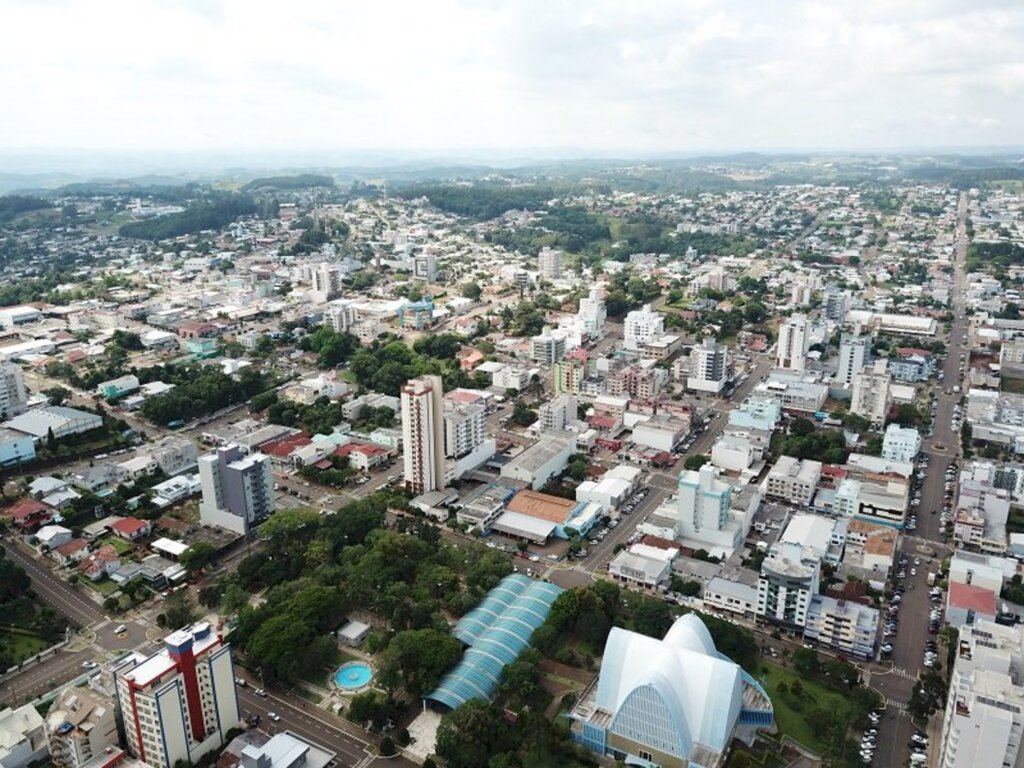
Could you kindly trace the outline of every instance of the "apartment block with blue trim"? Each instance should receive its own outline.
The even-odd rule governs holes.
[[[124,722],[127,748],[130,754],[154,768],[171,768],[179,760],[193,762],[203,755],[224,745],[227,731],[239,725],[240,719],[230,649],[205,621],[171,633],[165,638],[163,649],[150,656],[135,652],[114,669],[115,687]]]

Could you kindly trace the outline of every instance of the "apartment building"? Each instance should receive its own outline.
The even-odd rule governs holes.
[[[856,334],[843,334],[841,338],[840,347],[839,364],[835,383],[845,388],[852,387],[855,377],[866,365],[871,349],[871,336]]]
[[[646,344],[652,340],[664,335],[664,317],[661,313],[653,311],[648,303],[638,310],[631,311],[627,314],[624,323],[624,336],[623,345],[627,350],[638,351]]]
[[[822,462],[810,460],[802,460],[783,455],[779,457],[766,480],[766,493],[768,497],[780,498],[791,504],[802,506],[810,505],[821,477]]]
[[[1021,736],[1024,729],[1024,626],[1004,626],[979,619],[975,624],[961,627],[954,651],[954,662],[943,722],[938,763],[939,768],[980,768],[984,766],[1020,766],[1024,760],[1021,748]]]
[[[698,345],[692,348],[689,357],[689,374],[686,384],[688,389],[719,394],[724,388],[728,377],[727,348],[712,338],[706,338]]]
[[[486,407],[479,403],[458,402],[449,397],[445,398],[443,407],[445,455],[452,458],[460,458],[470,453],[483,442],[486,436]]]
[[[884,432],[881,458],[891,461],[909,462],[914,460],[920,451],[922,443],[921,437],[917,429],[912,427],[902,427],[895,423],[890,423]]]
[[[441,376],[425,376],[410,380],[400,391],[403,437],[404,479],[406,488],[416,494],[442,489],[445,485],[444,422],[443,389]]]
[[[563,252],[559,250],[544,247],[540,252],[538,256],[538,269],[540,278],[548,280],[561,280],[563,277]]]
[[[821,562],[814,552],[795,543],[774,544],[763,562],[758,581],[758,616],[771,623],[789,629],[803,631],[812,597],[819,593]]]
[[[27,409],[27,397],[21,369],[18,365],[11,363],[2,363],[0,367],[0,419],[6,419],[24,413]]]
[[[880,426],[884,423],[888,410],[892,377],[888,370],[885,360],[878,360],[874,365],[859,372],[854,377],[851,412],[867,419],[875,426]]]
[[[94,765],[98,768],[107,768],[106,764],[90,762],[108,754],[112,760],[119,760],[124,754],[119,745],[115,703],[113,699],[88,687],[69,687],[60,693],[45,719],[45,728],[51,760],[56,768],[81,768],[87,764]]]
[[[801,371],[806,369],[806,357],[809,345],[808,328],[808,322],[806,316],[801,314],[794,314],[784,321],[779,328],[779,335],[776,358],[777,367],[783,369]]]
[[[565,334],[559,331],[554,331],[546,325],[540,334],[531,338],[531,358],[533,362],[543,365],[550,366],[565,358],[567,347],[567,340]]]
[[[866,660],[874,657],[879,618],[878,610],[850,601],[840,600],[824,595],[813,595],[808,606],[803,634],[805,639],[815,641],[821,645],[846,655],[851,655]]]
[[[163,649],[148,657],[136,652],[114,670],[115,691],[125,726],[126,745],[130,754],[154,768],[172,768],[180,759],[191,763],[210,751],[224,745],[227,731],[237,726],[241,719],[236,694],[230,649],[206,622],[202,622],[175,632],[165,637]]]
[[[605,303],[599,287],[591,287],[588,297],[580,298],[579,308],[577,315],[577,327],[590,339],[598,339],[602,338],[607,315]]]
[[[261,453],[254,453],[244,457],[241,447],[234,443],[218,448],[216,452],[199,457],[198,463],[202,495],[200,507],[200,520],[205,525],[216,526],[247,536],[254,526],[271,515],[275,510],[271,458]]]

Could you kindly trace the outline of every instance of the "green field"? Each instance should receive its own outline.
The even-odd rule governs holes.
[[[780,732],[799,742],[808,748],[820,754],[824,747],[813,729],[805,719],[807,713],[816,708],[821,708],[836,712],[845,710],[847,706],[845,699],[840,694],[832,692],[815,682],[804,679],[792,671],[770,663],[762,662],[760,679],[770,697],[774,708],[776,723]],[[798,700],[789,693],[783,694],[778,691],[779,684],[784,682],[787,689],[798,679],[802,688],[802,693]]]
[[[134,546],[130,543],[116,536],[108,536],[100,540],[101,544],[112,546],[119,555],[124,555],[129,554],[134,551]]]
[[[0,643],[10,650],[15,664],[19,663],[25,659],[30,657],[49,647],[50,643],[38,636],[30,633],[8,630],[0,630]]]
[[[119,589],[119,585],[108,577],[105,577],[96,582],[93,582],[87,578],[80,578],[79,583],[98,592],[104,596],[108,596]]]

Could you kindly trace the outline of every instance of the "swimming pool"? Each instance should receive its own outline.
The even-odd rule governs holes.
[[[368,686],[372,680],[374,675],[372,667],[368,663],[360,661],[352,661],[340,666],[334,674],[334,682],[341,689],[347,691],[354,691]]]

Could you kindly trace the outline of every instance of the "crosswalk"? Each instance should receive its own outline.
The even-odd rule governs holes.
[[[907,711],[907,706],[905,703],[896,701],[885,697],[884,701],[887,708],[892,708],[902,715],[906,715]]]
[[[917,674],[909,672],[904,669],[895,667],[891,669],[891,673],[899,677],[909,680],[917,680]]]

